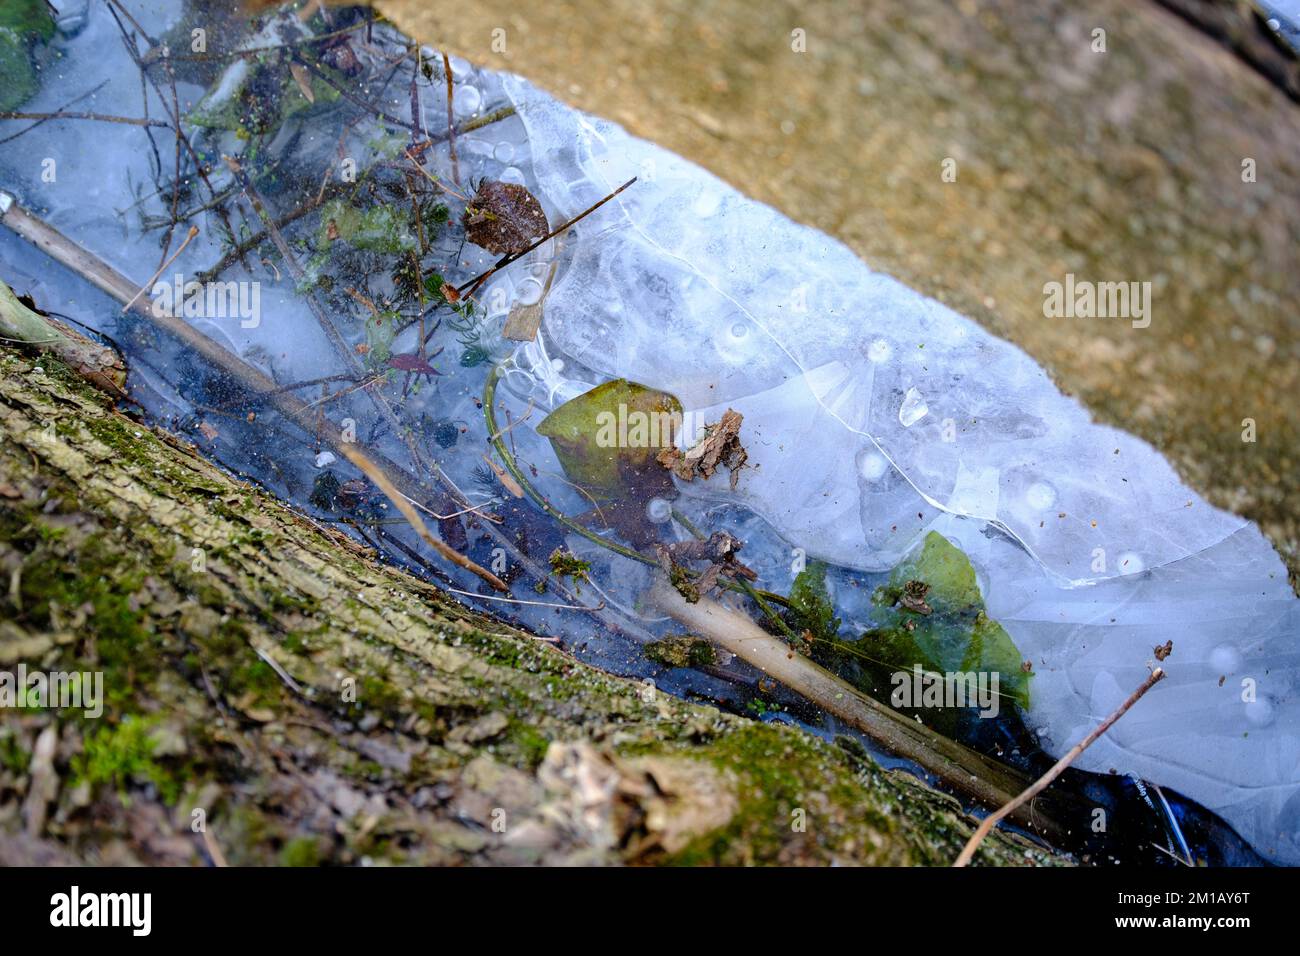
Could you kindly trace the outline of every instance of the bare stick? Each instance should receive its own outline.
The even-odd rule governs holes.
[[[464,135],[516,115],[517,111],[514,106],[504,106],[485,114],[471,118],[453,129],[457,135]],[[412,150],[421,155],[432,147],[446,141],[447,134],[441,134],[434,135],[424,131],[425,138],[412,146]]]
[[[442,55],[447,91],[447,124],[450,158],[452,166],[453,180],[456,185],[460,186],[459,167],[456,151],[453,102],[454,96],[454,86],[452,69],[449,57],[444,51]]]
[[[135,295],[122,309],[123,314],[127,313],[147,290],[151,289],[154,284],[163,273],[181,254],[191,241],[199,234],[198,226],[191,226],[185,239],[175,253],[164,262],[150,279],[137,291]]]
[[[123,4],[120,0],[108,0],[132,25],[149,45],[156,48],[158,44],[157,40],[145,31],[143,27]]]
[[[638,180],[634,177],[621,186],[579,214],[520,251],[505,257],[481,275],[461,285],[456,291],[462,295],[472,295],[477,288],[492,275],[557,235],[565,231],[618,195]]]
[[[508,594],[510,589],[500,578],[476,564],[431,534],[418,512],[407,500],[382,470],[375,465],[352,445],[344,444],[343,449],[344,456],[374,483],[389,498],[424,541],[447,560],[481,577],[499,591]]]
[[[57,117],[69,107],[95,94],[107,84],[109,80],[105,80],[91,90],[69,101],[61,106],[58,111],[50,114],[51,118]],[[42,125],[46,120],[39,120],[31,125],[0,140],[0,146],[20,137]],[[147,117],[147,102],[146,104],[146,119]]]
[[[55,112],[51,113],[31,112],[0,111],[0,119],[46,121],[64,119],[75,119],[114,123],[146,127],[168,127],[172,124],[163,121],[144,118],[125,117],[89,112]]]
[[[207,852],[215,867],[222,868],[228,867],[228,863],[224,855],[214,837],[209,831],[207,827],[203,827],[201,831],[203,843]]]
[[[155,91],[160,100],[165,104],[167,100],[161,87],[153,76],[149,74],[141,60],[134,41],[130,36],[118,15],[119,9],[152,46],[156,47],[156,41],[148,36],[125,8],[121,6],[120,0],[111,0],[112,4],[109,9],[121,33],[124,45],[133,61],[137,66],[142,76]],[[209,195],[215,199],[217,192],[200,157],[181,128],[178,112],[178,119],[174,131],[194,164],[196,171],[208,190]],[[224,206],[219,204],[214,208],[231,241],[235,241],[236,233]],[[147,128],[146,133],[152,142],[152,135]]]
[[[664,575],[657,573],[646,597],[647,603],[798,693],[822,709],[841,718],[895,754],[911,759],[958,793],[992,807],[1003,806],[1028,780],[1021,773],[946,737],[879,702],[805,656],[794,652],[786,642],[762,629],[745,613],[706,596],[690,604],[670,585]],[[1017,814],[1017,821],[1053,842],[1065,841],[1069,830],[1059,821],[1073,811],[1065,795],[1057,795],[1061,807]]]
[[[997,823],[1031,800],[1044,790],[1082,753],[1099,738],[1157,683],[1167,675],[1162,668],[1156,667],[1143,682],[1120,706],[1088,735],[1061,758],[1041,777],[1018,796],[984,819],[967,843],[954,863],[953,867],[964,867],[969,864],[980,844]]]
[[[307,68],[311,73],[329,86],[350,102],[383,121],[417,133],[418,129],[413,124],[390,115],[376,105],[360,98],[344,87],[323,71],[314,63],[310,59],[295,55],[294,60]]]

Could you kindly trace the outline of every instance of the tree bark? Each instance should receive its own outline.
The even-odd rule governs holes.
[[[105,708],[97,719],[78,709],[0,708],[0,861],[187,864],[344,863],[778,863],[949,864],[974,827],[955,802],[905,774],[886,772],[854,747],[686,703],[587,667],[546,641],[465,609],[436,588],[379,562],[362,546],[226,474],[182,443],[122,415],[57,359],[0,350],[0,672],[102,672]],[[1067,861],[1015,836],[997,833],[981,849],[980,862],[1038,865]]]

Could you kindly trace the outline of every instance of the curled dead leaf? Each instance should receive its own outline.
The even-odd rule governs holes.
[[[465,209],[463,220],[469,241],[497,255],[512,255],[523,251],[535,240],[546,236],[550,230],[547,218],[538,200],[522,185],[497,181],[484,181]]]
[[[657,456],[657,460],[682,480],[690,481],[697,477],[708,480],[721,464],[730,470],[730,483],[733,491],[736,487],[741,469],[749,457],[740,442],[738,434],[744,416],[729,407],[718,423],[705,426],[704,436],[685,452],[675,447],[667,448]]]

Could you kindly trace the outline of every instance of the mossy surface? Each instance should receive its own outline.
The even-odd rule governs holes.
[[[55,26],[45,0],[6,0],[0,7],[0,110],[13,110],[34,95],[39,87],[37,73],[32,60],[33,47],[39,42],[47,42],[54,36]]]

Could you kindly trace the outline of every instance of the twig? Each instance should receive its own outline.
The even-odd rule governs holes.
[[[513,106],[504,106],[485,114],[468,119],[463,123],[454,128],[456,135],[464,135],[516,115],[517,109]],[[425,137],[421,142],[413,144],[412,149],[417,152],[422,154],[434,146],[446,141],[448,137],[446,134],[429,135],[426,130]]]
[[[158,48],[158,41],[145,31],[143,27],[123,4],[120,0],[109,0],[112,6],[125,17],[152,48]]]
[[[146,127],[170,127],[169,123],[159,120],[119,116],[89,112],[54,112],[50,113],[32,112],[0,111],[0,119],[15,120],[33,120],[44,121],[68,119],[88,120]]]
[[[459,168],[455,142],[454,111],[453,107],[454,93],[454,85],[452,69],[448,53],[442,52],[447,93],[447,125],[450,159],[452,167],[453,182],[460,187]]]
[[[1031,800],[1044,790],[1081,754],[1099,738],[1157,683],[1167,675],[1162,668],[1156,667],[1143,682],[1119,707],[1089,734],[1062,757],[1041,777],[1019,795],[983,820],[954,863],[953,867],[964,867],[969,864],[980,844],[997,823]]]
[[[574,217],[520,251],[505,257],[481,275],[461,285],[456,291],[463,296],[471,296],[478,287],[491,276],[552,238],[568,229],[618,195],[638,180],[634,177],[621,186]]]
[[[448,586],[445,590],[479,599],[499,601],[513,604],[576,610],[588,613],[594,613],[603,610],[603,605],[592,606],[539,601],[509,597],[498,597],[490,595],[484,595]],[[560,638],[549,638],[530,634],[535,640],[559,642]]]
[[[390,115],[374,104],[366,101],[357,96],[329,76],[310,60],[300,56],[295,53],[293,59],[303,65],[315,76],[323,81],[351,103],[373,114],[376,118],[413,132],[418,132],[417,128],[412,124]]]
[[[204,827],[201,832],[202,840],[210,858],[215,867],[222,868],[228,867],[228,863],[222,851],[212,835],[209,831],[205,822]]]
[[[253,645],[254,652],[277,674],[283,683],[300,696],[306,696],[300,684],[273,658],[266,652]]]
[[[163,246],[163,258],[170,245],[178,220],[180,196],[181,154],[182,121],[174,71],[169,63],[165,63],[166,71],[172,96],[172,116],[176,137],[174,156],[174,172],[170,218]]]
[[[106,79],[91,90],[78,96],[62,105],[51,117],[58,116],[69,107],[87,98],[92,96],[105,86],[110,81]],[[41,126],[46,120],[39,120],[31,125],[0,140],[0,145],[10,142]],[[145,109],[147,119],[147,102]]]
[[[420,160],[415,157],[412,153],[412,149],[408,148],[404,152],[407,158],[421,174],[425,176],[432,183],[440,189],[449,194],[467,203],[469,199],[459,192],[445,185],[427,171],[421,164]]]
[[[422,53],[417,46],[417,59],[416,70],[412,72],[410,87],[410,99],[411,121],[414,128],[411,132],[411,140],[412,146],[428,135],[423,130],[421,120],[422,113],[418,88],[418,78],[420,71],[420,65],[422,61]]]
[[[132,298],[122,309],[122,314],[128,312],[139,299],[143,295],[149,290],[163,273],[181,254],[191,241],[199,234],[198,226],[191,226],[185,239],[175,253],[162,264],[151,278],[136,293]]]
[[[167,103],[163,91],[153,76],[149,74],[142,62],[134,41],[130,36],[118,15],[119,10],[127,17],[149,44],[156,45],[155,41],[145,32],[118,0],[111,0],[112,4],[109,9],[122,35],[123,43],[134,63],[162,102]],[[189,155],[199,176],[205,185],[211,197],[216,198],[217,192],[199,156],[177,122],[174,132]],[[223,205],[216,205],[216,211],[232,242],[236,234],[233,226]],[[147,128],[146,133],[150,136],[152,145],[152,135]]]
[[[264,230],[255,234],[226,253],[212,268],[198,274],[199,281],[204,281],[218,275],[248,252],[252,251],[269,238],[269,233]],[[323,190],[321,194],[306,201],[288,213],[274,221],[277,228],[282,228],[304,217],[316,209],[323,203],[327,190]]]
[[[668,614],[693,633],[700,634],[789,687],[825,711],[843,719],[894,753],[911,759],[955,791],[989,806],[1003,806],[1026,783],[1023,775],[912,720],[867,695],[803,655],[793,652],[785,641],[764,631],[746,614],[702,595],[696,603],[688,603],[668,582],[665,575],[656,574],[646,602]],[[1055,816],[1040,809],[1032,815],[1018,811],[1017,820],[1052,841],[1065,841],[1069,832]]]
[[[460,567],[477,575],[499,591],[509,594],[509,586],[494,574],[476,564],[431,534],[419,513],[406,499],[384,472],[375,465],[352,445],[343,444],[343,453],[348,460],[372,481],[394,504],[424,541],[446,559]]]

